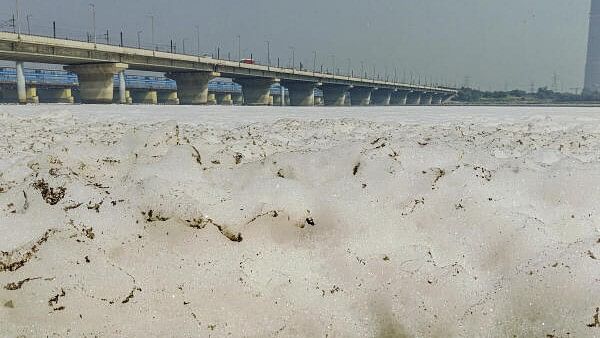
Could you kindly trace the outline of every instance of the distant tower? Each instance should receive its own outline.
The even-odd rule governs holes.
[[[600,0],[591,0],[591,7],[589,28],[588,45],[584,86],[584,93],[593,93],[600,92]]]

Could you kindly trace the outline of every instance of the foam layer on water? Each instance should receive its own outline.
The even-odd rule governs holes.
[[[30,335],[187,336],[224,335],[271,336],[563,336],[594,337],[599,331],[594,318],[600,286],[600,216],[598,208],[600,175],[599,119],[585,111],[574,116],[559,112],[479,111],[463,108],[428,110],[322,110],[316,113],[262,108],[244,112],[219,108],[146,108],[40,106],[27,113],[16,107],[4,108],[0,169],[0,287],[1,315],[0,335]]]

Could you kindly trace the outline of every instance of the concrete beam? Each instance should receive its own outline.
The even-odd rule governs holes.
[[[416,91],[412,91],[414,92],[409,93],[407,97],[407,104],[412,105],[419,105],[421,102],[421,94],[423,93]]]
[[[354,106],[365,106],[370,105],[373,88],[367,87],[355,87],[351,89],[350,88],[350,93],[351,105]]]
[[[381,106],[389,106],[391,102],[391,97],[394,91],[390,89],[377,89],[372,92],[371,97],[371,104]]]
[[[173,72],[165,74],[167,77],[175,81],[177,85],[177,93],[180,103],[184,105],[203,105],[208,104],[208,82],[213,79],[220,76],[220,73],[212,72]]]
[[[323,94],[324,106],[344,106],[346,99],[346,95],[351,86],[346,85],[328,84],[323,84],[321,87]]]
[[[64,69],[74,73],[78,76],[80,96],[83,103],[96,104],[109,104],[113,102],[113,80],[115,75],[124,70],[129,66],[122,63],[101,63],[99,64],[86,64],[65,66]]]
[[[390,99],[390,105],[406,105],[407,101],[408,93],[409,95],[410,91],[398,90],[394,92],[393,92]]]
[[[315,106],[315,100],[314,93],[315,89],[319,84],[315,82],[291,81],[287,80],[281,83],[284,87],[288,89],[290,101],[290,106]]]
[[[270,94],[270,90],[271,86],[279,81],[278,79],[266,78],[239,78],[233,80],[242,86],[243,97],[245,105],[272,105],[272,100]]]

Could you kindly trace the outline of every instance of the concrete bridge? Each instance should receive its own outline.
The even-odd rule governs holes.
[[[11,33],[0,31],[0,59],[17,61],[17,93],[19,103],[27,103],[27,97],[23,62],[45,63],[66,65],[65,69],[77,75],[82,103],[112,103],[115,95],[113,81],[115,75],[119,76],[118,103],[128,103],[125,75],[125,69],[158,72],[164,72],[168,78],[176,81],[178,102],[182,104],[210,104],[209,89],[209,81],[217,77],[230,78],[242,86],[243,102],[248,105],[269,105],[274,103],[270,91],[272,85],[279,83],[288,90],[290,105],[309,106],[315,104],[315,88],[322,90],[324,105],[364,105],[441,104],[448,100],[458,92],[454,89],[406,84],[310,71],[260,65],[150,50]]]

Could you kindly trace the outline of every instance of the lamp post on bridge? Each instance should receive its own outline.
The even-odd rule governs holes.
[[[197,55],[199,58],[200,54],[200,29],[199,25],[195,25],[196,30],[197,48]]]
[[[316,73],[316,69],[317,57],[317,52],[315,51],[313,51],[313,74]]]
[[[156,50],[155,39],[155,16],[153,15],[147,15],[146,17],[150,18],[151,20],[151,37],[152,47],[154,51]]]
[[[31,35],[31,32],[30,19],[32,16],[31,14],[27,14],[26,17],[27,26],[28,30],[28,35]]]
[[[348,64],[347,75],[350,76],[351,70],[351,59],[349,58],[347,58]]]
[[[271,62],[270,55],[270,41],[268,40],[266,40],[267,50],[267,67],[269,71],[270,69]]]
[[[94,45],[96,46],[97,42],[96,25],[96,18],[95,5],[92,3],[89,4],[92,16],[92,28]]]
[[[292,55],[292,67],[291,67],[293,71],[295,68],[295,47],[292,46],[288,47],[291,49]]]
[[[15,10],[16,18],[14,23],[17,27],[17,30],[18,36],[20,39],[21,32],[20,15],[19,4],[19,0],[16,0],[15,3]]]
[[[141,35],[143,32],[144,31],[141,30],[137,31],[137,36],[138,48],[141,49]]]
[[[238,66],[241,66],[241,35],[237,35],[238,49]]]

